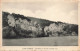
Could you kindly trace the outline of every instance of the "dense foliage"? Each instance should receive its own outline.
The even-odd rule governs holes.
[[[27,16],[27,17],[22,15],[13,13],[11,14],[7,12],[2,12],[2,17],[3,21],[2,19],[3,27],[2,26],[3,30],[3,38],[23,38],[38,37],[45,37],[54,36],[52,37],[57,36],[77,36],[78,34],[78,25],[65,23],[59,22],[55,22],[47,20],[36,18],[31,17]]]

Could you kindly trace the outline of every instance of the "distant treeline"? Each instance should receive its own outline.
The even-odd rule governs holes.
[[[24,38],[39,37],[48,37],[53,36],[51,37],[60,36],[78,36],[78,25],[74,24],[70,24],[61,22],[56,22],[43,19],[35,18],[31,17],[18,14],[13,13],[11,14],[7,12],[2,12],[2,21],[3,25],[2,23],[3,28],[2,26],[3,30],[3,38]]]

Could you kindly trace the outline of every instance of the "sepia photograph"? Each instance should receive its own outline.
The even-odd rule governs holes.
[[[2,3],[2,46],[78,46],[78,35],[79,37],[78,28],[78,3],[76,2],[63,1],[47,0],[46,1],[42,0],[40,1],[36,1],[35,3],[35,1],[19,2],[7,2],[7,1]]]

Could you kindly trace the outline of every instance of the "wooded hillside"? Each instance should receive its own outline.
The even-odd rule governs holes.
[[[58,36],[78,36],[78,25],[74,24],[70,24],[61,22],[58,21],[58,22],[46,20],[44,19],[35,18],[31,17],[18,14],[12,13],[13,14],[6,12],[2,12],[2,21],[3,25],[2,23],[3,28],[2,26],[3,30],[3,38],[24,38],[39,37],[48,37],[53,36],[51,37]]]

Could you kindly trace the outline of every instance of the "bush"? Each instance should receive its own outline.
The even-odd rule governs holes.
[[[3,38],[9,38],[10,33],[12,29],[11,27],[7,26],[5,27],[3,27],[3,33],[2,31],[3,35]]]

